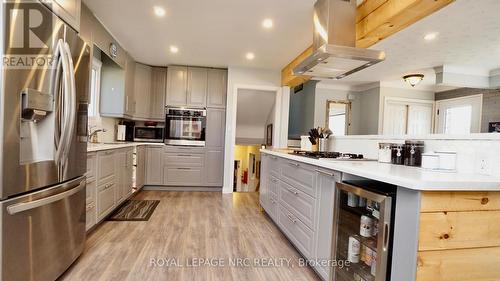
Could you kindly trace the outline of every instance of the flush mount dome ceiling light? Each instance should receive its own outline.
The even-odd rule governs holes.
[[[414,87],[418,84],[423,80],[424,76],[423,74],[410,74],[402,77],[404,81],[408,83],[410,86]]]

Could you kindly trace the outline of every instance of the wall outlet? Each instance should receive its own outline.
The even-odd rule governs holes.
[[[492,166],[493,158],[492,160],[493,156],[487,153],[480,153],[477,155],[476,162],[476,171],[478,174],[487,175],[492,175]]]

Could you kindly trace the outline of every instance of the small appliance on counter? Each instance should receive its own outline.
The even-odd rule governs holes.
[[[124,125],[120,125],[120,124],[116,126],[116,140],[119,141],[125,141],[126,139],[126,126]]]
[[[121,121],[120,124],[121,125],[125,126],[125,137],[124,141],[130,142],[134,141],[134,132],[135,122],[133,121]],[[117,138],[117,140],[122,141],[124,140],[121,140]]]
[[[164,141],[163,133],[165,128],[161,127],[150,127],[144,126],[142,127],[135,127],[134,130],[134,139],[132,139],[136,142],[151,142],[160,143]]]

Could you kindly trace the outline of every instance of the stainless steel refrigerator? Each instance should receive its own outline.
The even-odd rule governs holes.
[[[0,48],[4,63],[0,67],[0,179],[0,228],[0,272],[1,280],[55,280],[72,264],[83,251],[85,239],[86,158],[87,140],[87,112],[90,65],[90,49],[74,30],[57,17],[45,6],[36,1],[2,1],[0,9],[1,17],[0,35],[2,42]]]

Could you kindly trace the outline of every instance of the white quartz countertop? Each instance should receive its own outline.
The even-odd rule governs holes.
[[[316,159],[295,155],[289,154],[285,151],[262,149],[262,153],[268,154],[291,160],[297,161],[324,168],[392,184],[410,189],[424,191],[500,191],[500,177],[476,174],[431,171],[416,167],[412,167],[388,164],[375,161],[369,161]]]
[[[129,147],[142,146],[140,145],[157,146],[163,146],[166,144],[162,143],[154,143],[134,142],[115,142],[111,143],[88,143],[87,148],[87,152],[94,152],[108,150],[125,148]]]

